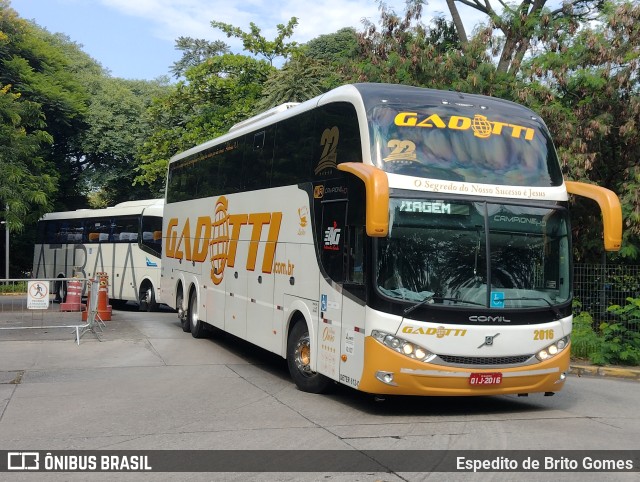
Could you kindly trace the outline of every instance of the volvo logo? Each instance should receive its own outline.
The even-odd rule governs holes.
[[[492,346],[495,338],[501,334],[499,333],[494,334],[496,335],[490,336],[485,336],[485,340],[479,347],[478,345],[478,349],[482,348],[484,346]]]
[[[474,315],[469,317],[469,321],[474,322],[486,323],[484,322],[492,323],[509,323],[512,321],[503,316],[490,316]]]

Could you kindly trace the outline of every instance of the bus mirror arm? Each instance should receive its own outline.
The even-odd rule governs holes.
[[[360,163],[350,162],[338,164],[337,168],[341,171],[351,173],[363,181],[365,185],[366,213],[366,218],[365,222],[367,235],[373,237],[386,237],[388,233],[389,223],[389,190],[388,179],[386,173],[378,168]]]
[[[606,251],[617,251],[621,249],[622,229],[622,215],[620,203],[617,196],[614,192],[602,187],[586,183],[571,181],[565,181],[566,188],[568,193],[589,198],[597,202],[602,212],[604,235],[604,246]]]

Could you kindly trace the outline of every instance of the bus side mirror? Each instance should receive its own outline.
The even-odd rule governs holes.
[[[616,194],[612,191],[602,187],[585,183],[572,181],[565,181],[566,188],[568,193],[589,198],[597,202],[601,210],[603,219],[604,239],[604,246],[606,251],[617,251],[621,249],[622,231],[622,213],[620,203]]]
[[[350,173],[354,175],[363,181],[365,185],[365,198],[366,206],[365,223],[367,235],[371,237],[385,237],[388,235],[389,221],[389,188],[387,174],[380,169],[373,166],[365,165],[361,163],[349,162],[337,165],[338,170]]]

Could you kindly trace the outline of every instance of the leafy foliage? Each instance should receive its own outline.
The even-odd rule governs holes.
[[[596,323],[588,312],[581,312],[574,317],[572,336],[572,351],[574,356],[587,357],[596,365],[614,364],[627,365],[640,365],[640,298],[633,298],[629,297],[625,306],[616,305],[610,306],[607,310],[618,316],[618,321],[611,323],[605,322],[601,323],[595,328]]]
[[[157,98],[147,113],[147,122],[156,127],[142,145],[140,152],[141,161],[138,167],[135,182],[150,185],[153,191],[162,192],[168,162],[171,156],[181,151],[225,133],[234,124],[252,115],[254,108],[262,93],[262,87],[268,76],[274,69],[268,62],[237,54],[225,54],[208,59],[203,63],[188,69],[185,73],[186,80],[178,83],[167,94]]]
[[[204,62],[209,58],[219,55],[225,54],[230,52],[228,45],[221,41],[216,41],[212,42],[202,39],[195,39],[188,37],[179,37],[176,41],[176,49],[183,52],[182,58],[173,65],[170,70],[177,77],[182,76],[188,68],[196,66]]]
[[[572,356],[580,358],[589,358],[593,354],[597,354],[595,358],[600,357],[603,341],[593,329],[594,321],[590,313],[585,311],[580,311],[573,319],[573,326],[571,336],[571,348]]]
[[[311,40],[305,44],[304,49],[305,55],[314,59],[332,63],[338,63],[342,64],[354,58],[358,53],[359,46],[358,43],[358,36],[354,28],[343,28],[332,34],[321,35]]]
[[[42,104],[47,101],[57,100],[61,106],[65,101],[64,93],[55,86],[45,85],[53,79],[46,71],[40,76],[20,54],[27,54],[33,58],[55,62],[55,56],[32,35],[30,24],[18,18],[14,11],[9,8],[6,2],[0,2],[0,98],[0,190],[0,205],[10,230],[14,232],[23,230],[25,222],[34,222],[51,204],[51,199],[56,189],[57,177],[53,168],[45,159],[44,152],[52,144],[53,138],[47,130],[46,113],[50,108]],[[27,80],[32,80],[31,88],[25,96],[23,86]],[[48,53],[38,51],[39,46]]]
[[[544,41],[545,50],[528,61],[523,71],[531,83],[522,94],[530,100],[537,98],[534,102],[543,116],[547,118],[563,164],[569,178],[598,184],[613,190],[621,199],[625,224],[623,248],[619,255],[635,259],[639,254],[640,220],[640,168],[637,161],[637,154],[640,150],[640,136],[637,131],[640,115],[640,80],[638,73],[640,58],[640,5],[627,3],[607,4],[598,23],[584,27],[576,32],[570,29],[559,29]],[[576,254],[583,259],[598,259],[601,236],[596,231],[601,225],[598,209],[588,203],[579,203],[574,211],[575,227],[574,238],[581,240],[581,250]]]
[[[379,1],[380,22],[364,21],[362,31],[343,29],[301,45],[290,40],[299,21],[294,17],[285,25],[278,25],[275,39],[266,39],[257,25],[251,22],[249,31],[213,20],[211,26],[241,41],[245,52],[232,54],[227,44],[180,36],[175,46],[184,55],[170,70],[180,80],[171,85],[166,78],[151,82],[117,80],[64,35],[50,33],[18,17],[6,0],[0,0],[0,113],[2,117],[0,159],[4,179],[0,179],[0,204],[15,200],[13,225],[17,229],[52,207],[60,209],[105,205],[127,199],[162,195],[168,159],[176,153],[226,132],[231,125],[271,106],[290,101],[303,101],[347,82],[388,82],[485,94],[513,100],[531,107],[547,121],[568,178],[606,186],[621,196],[625,227],[621,257],[632,259],[640,256],[640,169],[636,160],[640,147],[640,109],[638,64],[640,53],[640,5],[623,1],[571,0],[555,10],[547,0],[504,5],[499,13],[485,0],[446,0],[452,21],[441,18],[422,23],[423,0],[408,0],[404,11],[398,14]],[[577,257],[585,262],[601,259],[600,212],[592,202],[572,201],[574,245]],[[485,14],[487,19],[468,36],[456,8],[462,3]]]
[[[53,138],[43,129],[44,125],[43,115],[37,103],[21,99],[21,95],[12,93],[8,85],[0,89],[0,173],[0,200],[3,204],[4,218],[7,222],[11,231],[22,231],[25,221],[34,222],[38,214],[49,206],[50,197],[55,190],[56,177],[50,173],[51,169],[40,155],[41,147],[51,142]]]
[[[271,66],[277,57],[282,57],[286,59],[297,49],[298,45],[296,42],[286,42],[287,38],[291,37],[298,22],[297,17],[292,17],[286,25],[282,24],[276,26],[278,34],[274,40],[268,40],[262,35],[261,30],[255,23],[250,22],[250,32],[245,32],[239,28],[222,22],[216,21],[211,22],[212,27],[222,30],[229,37],[235,37],[242,40],[244,49],[254,55],[265,57]]]

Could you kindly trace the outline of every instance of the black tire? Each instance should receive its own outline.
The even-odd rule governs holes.
[[[185,310],[184,305],[184,298],[183,293],[181,288],[176,295],[176,309],[178,314],[178,318],[180,322],[183,332],[189,333],[191,330],[190,322],[189,321],[188,310]]]
[[[140,291],[140,301],[139,308],[141,311],[154,312],[158,310],[158,304],[156,300],[154,288],[151,284],[147,283],[143,285]]]
[[[199,319],[198,308],[198,298],[196,292],[192,291],[189,298],[188,321],[189,319],[190,329],[191,333],[194,338],[200,338],[204,337],[205,331],[205,323]]]
[[[113,308],[114,309],[118,310],[122,310],[126,309],[127,305],[127,300],[113,299],[109,299],[109,303]]]
[[[65,281],[57,281],[54,283],[55,289],[55,297],[54,301],[57,302],[62,303],[66,302],[67,290],[67,282]]]
[[[316,372],[313,372],[310,367],[310,359],[311,351],[309,335],[307,326],[304,321],[298,321],[293,327],[288,337],[287,350],[287,362],[290,374],[296,385],[299,389],[306,392],[319,394],[328,391],[332,384],[332,380]]]

